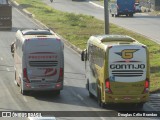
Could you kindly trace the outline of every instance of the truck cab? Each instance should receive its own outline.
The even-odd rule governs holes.
[[[8,0],[0,0],[0,29],[12,29],[12,7],[8,2]]]
[[[133,15],[135,12],[135,0],[113,0],[111,4],[110,5],[110,12],[113,18],[115,15],[115,17],[119,17],[120,15],[124,15],[128,16],[133,17]]]

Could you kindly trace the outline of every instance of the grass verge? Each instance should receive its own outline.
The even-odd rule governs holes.
[[[38,0],[16,0],[20,5],[35,15],[35,18],[39,20],[51,29],[55,31],[68,41],[76,46],[81,49],[83,49],[86,47],[86,43],[88,39],[91,35],[102,34],[104,33],[104,22],[97,19],[92,16],[88,16],[80,14],[76,15],[73,13],[62,12],[54,9],[48,6],[42,2]],[[150,52],[150,56],[151,76],[150,89],[151,91],[155,91],[159,89],[160,87],[160,83],[159,79],[160,77],[160,57],[159,52],[160,54],[160,45],[154,42],[147,38],[135,33],[117,26],[113,24],[110,24],[110,34],[117,34],[128,35],[136,39],[140,42],[148,46]]]

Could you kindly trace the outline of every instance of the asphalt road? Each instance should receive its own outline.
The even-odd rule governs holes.
[[[12,31],[0,31],[0,90],[0,111],[103,111],[101,110],[108,111],[112,111],[112,113],[121,113],[118,111],[132,111],[137,110],[132,107],[126,106],[112,106],[109,108],[103,109],[99,107],[95,99],[89,98],[87,90],[85,88],[85,82],[86,84],[85,78],[84,63],[80,61],[80,56],[74,51],[66,46],[64,50],[65,61],[64,90],[62,91],[60,96],[56,96],[51,93],[35,92],[31,92],[28,96],[24,96],[20,94],[19,87],[15,85],[14,80],[14,64],[13,59],[10,52],[10,44],[14,41],[15,37],[15,33],[18,29],[29,28],[42,28],[35,23],[29,18],[20,13],[17,9],[13,8],[13,27]],[[128,118],[121,117],[116,118],[114,117],[91,117],[87,118],[81,117],[76,118],[74,117],[61,117],[56,119],[61,120],[115,120],[128,120]],[[129,118],[131,120],[150,120],[154,118],[139,117],[141,118]],[[19,120],[20,118],[7,118],[10,120]],[[146,110],[148,109],[145,105],[142,110]],[[5,118],[0,118],[2,120]]]
[[[136,13],[133,18],[129,17],[121,16],[123,17],[112,18],[111,15],[109,19],[110,21],[110,22],[122,27],[126,28],[133,31],[143,35],[149,38],[158,43],[160,43],[160,33],[159,35],[160,27],[160,16],[151,16],[145,13]],[[43,1],[49,5],[55,8],[56,9],[63,11],[79,14],[84,14],[93,16],[96,18],[101,19],[99,20],[104,20],[104,9],[100,7],[95,6],[92,4],[88,2],[88,0],[81,1],[63,0],[54,0],[54,2],[52,3],[49,2],[49,0],[41,0]]]

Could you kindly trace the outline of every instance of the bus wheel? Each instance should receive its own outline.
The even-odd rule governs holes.
[[[97,97],[98,103],[100,107],[105,108],[105,103],[102,102],[101,97],[101,92],[99,88],[97,90],[98,94],[97,92]]]
[[[17,81],[17,75],[15,70],[15,83],[18,87],[19,85]]]
[[[87,82],[86,87],[89,93],[89,97],[92,98],[95,96],[90,92],[89,87],[89,80],[87,78]]]
[[[131,17],[133,17],[133,13],[132,13],[128,15]]]
[[[89,92],[89,80],[87,78],[86,88]]]
[[[23,90],[21,85],[20,87],[20,93],[23,95],[27,95],[28,91]]]
[[[23,95],[27,95],[28,92],[24,90],[21,89],[21,94]]]

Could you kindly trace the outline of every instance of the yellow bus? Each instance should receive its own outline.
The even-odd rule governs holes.
[[[83,52],[82,50],[81,59],[83,61],[85,61],[85,66],[87,83],[86,86],[89,92],[90,97],[96,97],[100,106],[103,107],[107,104],[114,103],[128,103],[135,104],[139,107],[143,107],[143,104],[149,100],[149,82],[150,76],[149,57],[149,53],[147,47],[143,44],[140,43],[135,39],[125,35],[96,35],[90,37],[87,43],[87,47]]]

